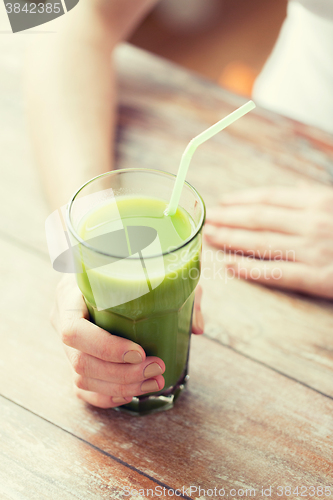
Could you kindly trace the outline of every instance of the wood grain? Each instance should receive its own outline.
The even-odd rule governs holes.
[[[130,168],[139,166],[176,172],[183,150],[191,138],[243,103],[244,99],[225,91],[214,84],[164,60],[125,44],[119,47],[116,57],[119,77],[119,123],[117,143],[117,168]],[[331,183],[333,176],[333,136],[262,109],[257,109],[199,148],[193,158],[188,178],[191,183],[198,186],[208,205],[215,203],[224,192],[245,187],[264,185],[293,185],[300,180],[314,182]],[[25,117],[23,99],[23,65],[24,39],[17,38],[9,44],[3,36],[0,47],[5,55],[0,58],[1,74],[5,76],[0,79],[0,123],[4,133],[0,136],[1,159],[0,169],[2,177],[0,185],[0,195],[7,217],[0,217],[0,230],[26,244],[46,253],[46,246],[42,227],[48,213],[34,165]],[[29,211],[29,225],[22,215]]]
[[[25,499],[44,500],[62,500],[83,499],[95,500],[125,497],[131,499],[138,498],[134,491],[145,490],[166,489],[168,498],[177,498],[166,485],[155,482],[126,464],[121,463],[111,456],[99,450],[80,439],[2,397],[0,397],[0,423],[1,435],[0,458],[0,494],[2,500],[21,500]],[[133,494],[128,493],[134,490]]]
[[[332,418],[333,404],[332,399],[253,361],[206,337],[192,338],[190,371],[191,375],[188,389],[173,410],[145,417],[132,417],[110,410],[99,410],[85,405],[73,397],[70,370],[61,348],[60,341],[49,325],[47,317],[53,294],[54,276],[47,264],[37,255],[28,257],[24,251],[4,242],[8,269],[11,256],[17,267],[15,276],[20,279],[20,286],[14,282],[10,273],[1,272],[0,293],[9,300],[3,304],[1,314],[4,331],[0,339],[1,364],[0,369],[0,394],[142,472],[156,482],[160,481],[174,489],[190,486],[236,488],[253,488],[285,486],[331,485],[333,480]]]
[[[183,152],[190,139],[243,103],[244,99],[231,94],[212,83],[154,56],[126,45],[119,48],[117,61],[119,70],[120,125],[118,145],[119,167],[143,166],[176,172]],[[301,180],[328,183],[332,182],[333,166],[333,139],[331,135],[270,112],[258,108],[198,148],[192,160],[188,175],[189,181],[198,186],[208,204],[215,202],[223,192],[244,187],[263,185],[292,185]]]
[[[261,362],[270,367],[333,397],[333,306],[332,302],[272,289],[235,278],[228,278],[225,268],[225,257],[206,246],[203,252],[206,257],[203,264],[201,281],[204,292],[202,305],[206,322],[205,331],[208,336],[235,350]]]
[[[203,253],[203,271],[202,282],[204,289],[203,308],[206,320],[206,333],[213,338],[327,394],[333,395],[333,342],[331,333],[333,326],[333,306],[331,302],[274,290],[239,280],[226,280],[223,256],[207,246]],[[120,110],[119,167],[142,166],[176,172],[182,152],[190,139],[244,102],[242,98],[237,97],[204,80],[162,60],[127,46],[119,48],[120,86]],[[333,137],[318,130],[258,108],[200,147],[194,155],[188,176],[193,185],[198,187],[207,205],[214,205],[223,192],[246,187],[265,185],[294,185],[299,181],[331,183],[333,171]]]
[[[221,267],[222,277],[203,279],[207,337],[193,338],[191,356],[191,378],[188,389],[172,411],[137,419],[114,411],[102,411],[84,405],[73,397],[70,368],[62,351],[61,343],[49,324],[48,315],[59,276],[52,271],[45,249],[43,221],[47,213],[29,154],[20,89],[16,79],[20,69],[3,60],[9,71],[6,83],[0,84],[16,107],[12,115],[6,107],[9,120],[5,138],[1,137],[1,151],[6,151],[5,161],[1,163],[0,243],[1,247],[0,274],[0,354],[0,394],[16,403],[1,402],[5,438],[0,440],[0,456],[4,465],[0,472],[0,492],[9,498],[105,498],[104,489],[109,474],[114,474],[111,495],[118,494],[120,486],[163,482],[173,488],[195,486],[234,488],[325,485],[333,485],[332,412],[333,408],[332,341],[333,303],[273,290],[238,280],[224,282],[223,264],[215,253],[206,253],[204,268],[211,273],[215,264]],[[117,155],[119,168],[140,166],[176,171],[184,147],[193,136],[244,101],[164,61],[124,45],[118,52],[120,98]],[[300,180],[330,184],[332,177],[333,137],[263,110],[257,110],[199,149],[194,157],[188,179],[199,188],[208,205],[216,202],[222,192],[252,186],[270,184],[294,185]],[[142,472],[145,476],[129,475],[112,457]],[[26,482],[30,491],[22,497],[20,487]],[[95,479],[99,466],[102,471],[100,484]],[[21,475],[18,486],[13,487],[13,478]],[[81,453],[77,469],[70,468]],[[1,95],[0,110],[8,105]],[[17,404],[36,414],[32,416]],[[37,444],[45,441],[49,449]]]
[[[331,335],[333,320],[332,303],[267,289],[257,285],[236,280],[225,282],[224,264],[216,259],[221,257],[208,249],[204,254],[202,283],[204,287],[203,307],[206,320],[206,333],[221,342],[305,383],[328,394],[333,395],[332,360],[333,341]],[[125,44],[118,51],[120,114],[120,123],[118,137],[118,168],[142,166],[176,171],[184,147],[193,136],[242,103],[243,99],[235,96],[208,82],[171,64]],[[300,180],[330,183],[333,161],[333,140],[332,136],[263,110],[256,110],[199,148],[194,156],[189,173],[189,180],[198,186],[208,206],[214,204],[222,192],[248,186],[271,184],[293,185]],[[21,67],[19,63],[12,68],[8,58],[0,62],[9,76],[1,83],[11,106],[1,100],[0,107],[7,110],[8,124],[1,149],[8,157],[8,161],[1,164],[4,175],[0,188],[2,203],[0,209],[0,234],[19,245],[37,250],[48,261],[44,232],[44,222],[47,212],[29,153],[29,146],[24,123],[22,97],[19,82]],[[15,113],[9,112],[15,104]],[[21,49],[17,46],[17,56]]]

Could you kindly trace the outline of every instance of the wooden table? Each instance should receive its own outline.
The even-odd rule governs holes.
[[[34,169],[24,123],[21,89],[21,46],[10,57],[0,52],[1,165],[0,195],[2,202],[0,223],[1,269],[0,406],[0,500],[40,499],[44,500],[138,498],[133,490],[141,490],[141,497],[163,494],[167,498],[232,498],[246,498],[254,488],[256,498],[263,498],[271,492],[271,498],[325,498],[325,487],[333,496],[333,306],[331,302],[269,289],[236,279],[226,282],[218,278],[203,280],[206,327],[205,336],[192,338],[189,386],[173,410],[144,417],[136,417],[86,406],[73,396],[71,372],[59,340],[48,319],[58,275],[51,269],[44,239],[44,220],[48,214]],[[184,147],[192,137],[240,105],[243,100],[198,77],[168,63],[128,46],[122,46],[117,55],[120,85],[119,131],[117,139],[117,166],[121,168],[138,166],[176,171]],[[327,184],[332,181],[333,137],[266,111],[258,109],[198,149],[193,160],[188,178],[201,192],[208,205],[214,204],[222,192],[249,186],[273,184],[292,185],[301,180]],[[324,487],[313,495],[309,486]],[[203,266],[210,268],[215,262],[208,259]]]

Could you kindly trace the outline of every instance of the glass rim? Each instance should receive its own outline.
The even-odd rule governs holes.
[[[124,169],[118,169],[99,174],[83,184],[74,194],[71,198],[67,206],[66,215],[66,223],[68,228],[72,235],[78,242],[89,250],[104,256],[118,259],[122,259],[125,257],[110,254],[97,249],[90,245],[78,235],[77,231],[74,229],[71,218],[73,205],[78,196],[86,186],[101,178],[114,175],[118,173],[135,172],[153,173],[176,178],[176,175],[162,170],[143,168],[128,168]],[[199,223],[198,223],[193,235],[189,237],[180,245],[171,250],[154,255],[145,257],[147,259],[160,257],[163,256],[168,255],[185,247],[199,234],[204,224],[206,212],[206,208],[203,199],[197,190],[190,183],[185,180],[184,184],[197,196],[201,204],[202,211]],[[133,260],[137,260],[141,258],[139,257],[128,256]]]

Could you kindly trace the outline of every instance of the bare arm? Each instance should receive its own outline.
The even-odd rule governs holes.
[[[41,176],[49,202],[54,209],[64,205],[76,188],[92,177],[112,168],[112,152],[116,96],[115,79],[111,63],[111,54],[117,43],[126,38],[135,25],[156,0],[81,0],[78,6],[65,16],[65,23],[56,35],[43,35],[31,49],[27,69],[28,113]],[[98,407],[111,408],[128,402],[135,396],[162,389],[164,385],[163,373],[165,369],[163,361],[155,357],[147,356],[139,345],[127,339],[117,337],[90,323],[86,305],[73,277],[66,275],[57,288],[56,300],[51,316],[53,325],[60,335],[67,355],[74,372],[75,393],[81,399]],[[200,294],[196,301],[195,312],[197,320],[200,316]],[[202,333],[202,326],[193,327],[197,333]]]
[[[28,114],[34,147],[42,181],[51,207],[55,209],[66,203],[75,189],[94,176],[112,169],[113,165],[113,137],[115,122],[116,85],[111,60],[112,52],[118,42],[123,41],[157,0],[81,0],[78,6],[60,20],[65,19],[57,34],[39,36],[36,43],[31,46],[27,60],[26,83]]]
[[[115,119],[116,88],[111,59],[112,51],[118,42],[123,40],[153,2],[152,0],[81,0],[78,6],[65,16],[65,23],[56,35],[42,35],[32,47],[28,58],[27,77],[28,113],[41,176],[49,202],[54,209],[66,203],[73,192],[84,182],[92,177],[112,168],[112,142]],[[133,395],[139,395],[163,388],[164,382],[163,376],[164,364],[160,359],[146,356],[142,348],[130,340],[113,336],[90,322],[87,308],[73,276],[66,276],[59,285],[56,296],[56,300],[51,316],[53,325],[61,336],[66,354],[74,371],[75,392],[79,398],[91,404],[105,408],[119,406],[131,400]]]

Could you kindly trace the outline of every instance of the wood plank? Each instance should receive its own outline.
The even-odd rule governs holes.
[[[217,275],[217,279],[203,280],[205,292],[203,302],[208,334],[228,345],[316,388],[332,395],[332,349],[330,332],[332,328],[332,307],[330,303],[283,293],[235,280],[225,285]],[[175,171],[184,146],[191,137],[241,103],[242,99],[226,92],[212,84],[164,61],[128,46],[119,49],[118,59],[120,78],[120,122],[118,148],[118,167],[144,166]],[[271,113],[260,110],[249,115],[201,147],[194,156],[189,175],[190,180],[200,189],[208,205],[215,203],[223,191],[258,184],[292,184],[301,179],[310,178],[329,183],[333,161],[333,141],[331,136]],[[0,137],[0,149],[5,153],[2,169],[0,220],[0,231],[45,254],[44,219],[48,215],[33,166],[23,118],[23,106],[20,84],[22,46],[17,42],[7,47],[7,57],[0,60],[0,65],[8,76],[1,81],[0,108],[5,111],[1,116],[6,133]],[[221,264],[216,261],[216,252],[212,263],[208,252],[203,266],[211,277]]]
[[[238,280],[225,281],[224,264],[219,253],[207,246],[203,253],[203,274],[209,278],[201,280],[204,288],[203,309],[205,313],[207,334],[229,346],[331,395],[333,394],[332,373],[332,358],[333,346],[330,333],[333,326],[333,302],[268,289],[259,285]],[[133,166],[134,161],[143,166],[176,171],[183,150],[188,141],[199,132],[242,103],[242,99],[226,92],[209,82],[138,50],[123,46],[119,51],[121,101],[119,155],[120,167]],[[331,183],[333,170],[333,137],[318,130],[263,110],[253,112],[199,148],[193,158],[188,178],[200,190],[208,206],[216,203],[223,192],[246,187],[264,185],[293,185],[301,180]]]
[[[0,427],[1,431],[0,452],[0,495],[2,500],[62,500],[83,499],[96,500],[115,498],[122,498],[125,492],[128,499],[139,498],[134,494],[126,494],[130,491],[143,489],[146,491],[166,487],[151,480],[134,469],[125,465],[81,440],[0,396]],[[169,498],[176,498],[175,494],[166,489]]]
[[[202,307],[205,319],[205,333],[210,337],[233,349],[261,362],[328,395],[333,396],[333,342],[332,338],[333,324],[333,306],[332,302],[272,289],[236,278],[229,279],[226,272],[224,256],[208,246],[204,247],[203,254],[207,256],[203,264],[201,282],[204,290]]]
[[[48,324],[48,313],[57,277],[46,262],[35,254],[21,251],[10,243],[1,241],[1,337],[0,392],[63,427],[151,474],[177,487],[195,484],[208,488],[215,482],[229,488],[245,483],[256,488],[281,485],[332,484],[332,401],[309,389],[276,373],[209,339],[193,339],[191,383],[188,390],[175,409],[167,413],[140,419],[85,407],[73,398],[69,370],[58,340]],[[206,282],[205,306],[207,319],[207,333],[222,342],[332,397],[332,303],[274,291],[236,280],[225,286],[218,280]],[[118,154],[119,166],[143,166],[176,171],[184,146],[191,137],[241,103],[241,99],[226,93],[214,86],[164,62],[125,47],[121,55],[121,107]],[[197,151],[189,179],[198,186],[208,203],[215,203],[221,192],[245,186],[280,183],[292,186],[298,179],[330,183],[333,148],[332,137],[278,116],[260,110],[236,124],[231,129]],[[30,180],[31,164],[25,160],[26,145],[14,155],[14,130],[25,141],[25,131],[21,119],[22,108],[18,105],[9,124],[7,141],[2,144],[7,152],[0,193],[4,202],[0,210],[0,230],[24,243],[39,250],[43,244],[43,206],[36,176]],[[11,95],[14,104],[18,86]]]
[[[183,152],[190,139],[243,103],[244,99],[228,92],[210,82],[161,59],[127,45],[119,47],[117,60],[119,75],[120,125],[118,141],[119,167],[143,166],[176,172]],[[333,180],[333,139],[331,135],[270,112],[258,108],[198,148],[191,162],[188,178],[193,184],[200,187],[200,191],[208,204],[215,202],[223,192],[238,188],[262,185],[294,185],[297,181],[306,180],[329,183]]]
[[[172,411],[140,418],[128,416],[111,410],[99,410],[85,405],[73,397],[70,370],[57,337],[52,331],[47,318],[53,293],[54,277],[47,264],[37,256],[27,254],[4,242],[8,272],[3,271],[0,289],[2,297],[1,312],[3,334],[0,338],[1,363],[0,368],[0,393],[37,414],[143,472],[155,480],[169,485],[175,489],[193,485],[207,489],[216,486],[227,489],[287,486],[331,485],[333,480],[332,400],[225,347],[206,337],[192,338],[191,365],[191,378],[188,389]],[[9,265],[11,256],[16,264]]]
[[[242,99],[226,92],[212,84],[164,61],[128,46],[119,49],[118,60],[120,75],[120,124],[118,148],[119,167],[145,166],[175,171],[185,144],[194,135],[241,103]],[[206,312],[207,333],[227,344],[302,380],[304,359],[313,368],[308,371],[308,384],[332,394],[332,346],[327,333],[332,329],[332,318],[328,311],[332,306],[325,302],[301,298],[250,284],[236,281],[225,286],[220,279],[205,280],[204,308]],[[258,111],[252,113],[200,148],[194,157],[188,178],[200,189],[208,205],[216,202],[221,192],[250,185],[283,183],[292,184],[305,177],[329,182],[333,160],[333,140],[331,136],[268,112]],[[0,148],[4,155],[1,168],[0,196],[3,202],[0,208],[0,231],[46,254],[44,223],[47,212],[33,166],[24,124],[21,82],[22,40],[9,45],[5,36],[0,42],[5,45],[7,56],[0,59],[0,66],[7,77],[1,80],[0,105],[4,133],[0,139]],[[210,262],[208,253],[204,266],[210,271],[216,263]],[[241,303],[242,314],[237,314]],[[314,327],[318,333],[313,337]],[[202,164],[205,169],[202,176]]]
[[[192,137],[243,103],[243,99],[225,91],[214,84],[167,61],[125,44],[118,49],[117,56],[119,79],[119,126],[117,144],[117,168],[130,168],[139,166],[176,172],[182,152]],[[196,186],[200,186],[200,191],[208,204],[214,204],[223,192],[244,187],[279,184],[293,185],[300,180],[328,183],[332,181],[333,169],[333,137],[313,128],[305,126],[273,113],[258,109],[198,149],[194,156],[188,178]],[[24,113],[22,82],[23,72],[24,37],[14,39],[3,36],[0,41],[1,56],[0,61],[0,125],[4,131],[0,138],[1,170],[0,196],[2,201],[0,209],[0,230],[41,251],[47,253],[44,235],[44,221],[48,214],[34,164]],[[25,216],[29,212],[29,225]]]

